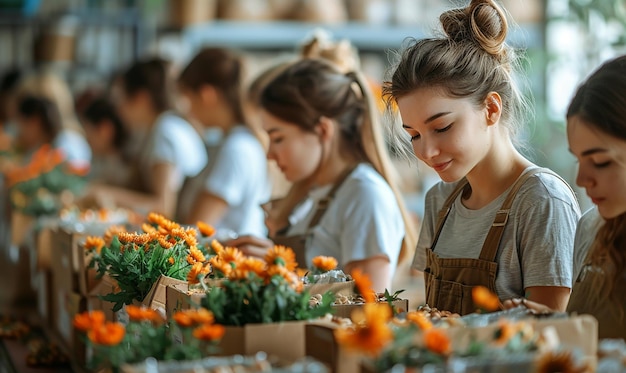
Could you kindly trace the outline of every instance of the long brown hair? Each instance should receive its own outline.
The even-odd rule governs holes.
[[[392,173],[392,165],[389,157],[371,92],[360,72],[343,73],[334,65],[324,60],[305,58],[286,67],[275,76],[272,81],[266,84],[260,96],[260,104],[267,112],[280,119],[295,125],[306,131],[313,131],[321,117],[333,118],[339,126],[340,133],[341,149],[349,153],[357,160],[370,163],[385,179],[393,190],[404,219],[406,233],[399,259],[401,261],[414,251],[416,239],[414,229],[403,202]]]
[[[389,108],[395,112],[395,105],[398,99],[422,88],[439,88],[452,97],[471,99],[477,108],[484,108],[487,95],[491,92],[496,92],[502,97],[502,121],[506,126],[513,141],[530,110],[527,99],[522,95],[513,78],[512,73],[519,65],[518,56],[505,42],[509,27],[506,11],[493,0],[472,0],[468,7],[446,11],[440,15],[440,21],[445,37],[415,40],[402,52],[399,62],[393,71],[391,80],[383,85],[383,95]]]
[[[172,77],[170,69],[170,62],[159,58],[150,58],[152,59],[142,60],[135,63],[124,72],[121,76],[122,86],[127,96],[133,96],[139,92],[144,91],[148,93],[154,110],[159,113],[169,110],[173,107],[172,82]]]
[[[622,56],[605,63],[588,78],[578,89],[567,110],[567,118],[577,117],[594,128],[613,137],[626,141],[626,56]],[[607,296],[616,301],[617,296],[624,291],[616,286],[623,277],[626,269],[626,212],[615,218],[609,219],[601,226],[592,245],[590,258],[592,266],[600,270],[606,276],[595,276],[594,289],[598,289],[598,295]]]
[[[205,48],[198,53],[185,68],[179,76],[178,81],[183,87],[196,91],[200,89],[203,85],[210,85],[219,91],[226,101],[230,108],[235,119],[240,124],[245,123],[244,111],[242,102],[243,62],[242,58],[234,52],[224,48]]]

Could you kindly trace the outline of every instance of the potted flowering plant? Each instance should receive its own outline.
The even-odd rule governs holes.
[[[209,255],[206,249],[197,242],[197,230],[193,228],[184,228],[158,214],[152,213],[148,215],[148,222],[142,225],[143,233],[132,233],[121,231],[105,234],[105,238],[88,238],[85,245],[88,255],[93,255],[89,266],[97,269],[99,278],[106,274],[116,280],[120,291],[103,296],[103,300],[115,303],[114,311],[120,310],[124,304],[131,304],[135,302],[142,302],[150,292],[154,290],[155,283],[163,276],[183,281],[195,279],[200,273],[210,273],[211,267],[207,260]],[[199,228],[202,234],[213,234],[213,229],[205,224],[200,224]]]
[[[173,319],[168,322],[156,311],[148,308],[130,305],[126,307],[129,317],[129,323],[125,326],[120,323],[105,321],[104,314],[100,311],[85,312],[75,316],[73,323],[75,328],[84,334],[88,343],[93,349],[93,357],[90,363],[91,367],[98,367],[102,365],[109,365],[115,372],[124,364],[141,362],[150,356],[160,360],[188,360],[201,358],[217,351],[216,343],[221,339],[224,333],[224,327],[214,323],[213,315],[208,310],[189,310],[174,314]],[[190,336],[183,343],[174,343],[169,332],[175,324]]]

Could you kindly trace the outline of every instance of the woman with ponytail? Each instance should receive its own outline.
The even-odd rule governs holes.
[[[467,7],[443,12],[440,20],[445,36],[416,41],[404,51],[391,79],[383,89],[391,108],[398,107],[405,133],[402,140],[410,143],[416,156],[439,174],[442,180],[427,193],[424,218],[413,265],[415,269],[424,272],[426,285],[426,302],[433,307],[463,314],[475,311],[471,293],[475,286],[485,286],[498,295],[501,300],[522,297],[548,304],[555,309],[564,310],[568,301],[573,278],[573,241],[579,210],[575,195],[564,181],[551,171],[537,166],[520,154],[514,145],[515,135],[528,109],[513,79],[516,62],[515,52],[505,44],[509,24],[505,12],[494,0],[472,0]]]
[[[334,256],[344,271],[360,270],[371,278],[375,290],[380,291],[390,287],[392,277],[402,252],[411,252],[411,223],[404,216],[404,207],[391,176],[391,167],[380,125],[377,120],[370,90],[359,72],[343,72],[335,65],[321,59],[306,58],[275,70],[259,95],[262,125],[270,139],[268,158],[275,161],[287,180],[293,183],[292,196],[309,195],[306,200],[310,207],[304,214],[297,215],[298,207],[293,210],[288,224],[271,236],[274,243],[290,246],[296,251],[300,265],[304,268],[316,255]],[[234,243],[265,246],[273,242],[243,237]],[[256,253],[248,246],[246,251]]]

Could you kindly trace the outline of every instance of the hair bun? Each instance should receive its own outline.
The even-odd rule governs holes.
[[[318,58],[323,59],[332,63],[344,73],[358,70],[360,64],[358,54],[356,50],[348,40],[333,41],[329,33],[322,30],[317,30],[311,39],[302,46],[300,52],[301,57],[306,58]]]
[[[472,0],[468,7],[460,9],[453,9],[445,12],[439,17],[444,31],[448,38],[455,42],[471,42],[475,43],[488,53],[496,57],[500,58],[505,55],[505,44],[508,28],[508,24],[505,11],[492,0]]]

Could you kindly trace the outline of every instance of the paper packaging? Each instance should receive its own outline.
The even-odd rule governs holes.
[[[339,294],[343,295],[348,296],[354,295],[354,289],[355,285],[354,281],[348,281],[344,282],[329,283],[315,284],[308,284],[304,286],[304,290],[310,292],[308,293],[312,295],[319,294],[323,294],[329,291],[334,294]]]
[[[181,280],[170,277],[163,275],[161,275],[157,281],[153,285],[150,291],[141,303],[145,306],[154,309],[162,308],[164,312],[166,309],[166,291],[167,287],[171,285],[183,286],[188,286],[186,281]]]
[[[362,302],[361,304],[345,304],[333,305],[332,308],[334,312],[333,313],[335,316],[345,318],[350,318],[353,311],[364,306]],[[393,307],[400,313],[408,311],[409,304],[407,299],[399,299],[392,302]]]
[[[345,373],[360,373],[360,359],[358,355],[349,353],[338,344],[334,337],[334,331],[341,326],[333,323],[319,321],[307,324],[305,328],[306,355],[315,358],[330,367],[331,371]]]
[[[306,356],[305,339],[305,329],[306,321],[291,321],[287,322],[264,324],[250,324],[240,327],[227,326],[224,336],[219,344],[220,351],[219,355],[223,356],[236,355],[253,355],[260,351],[266,352],[270,356],[275,356],[284,361],[294,361]]]

